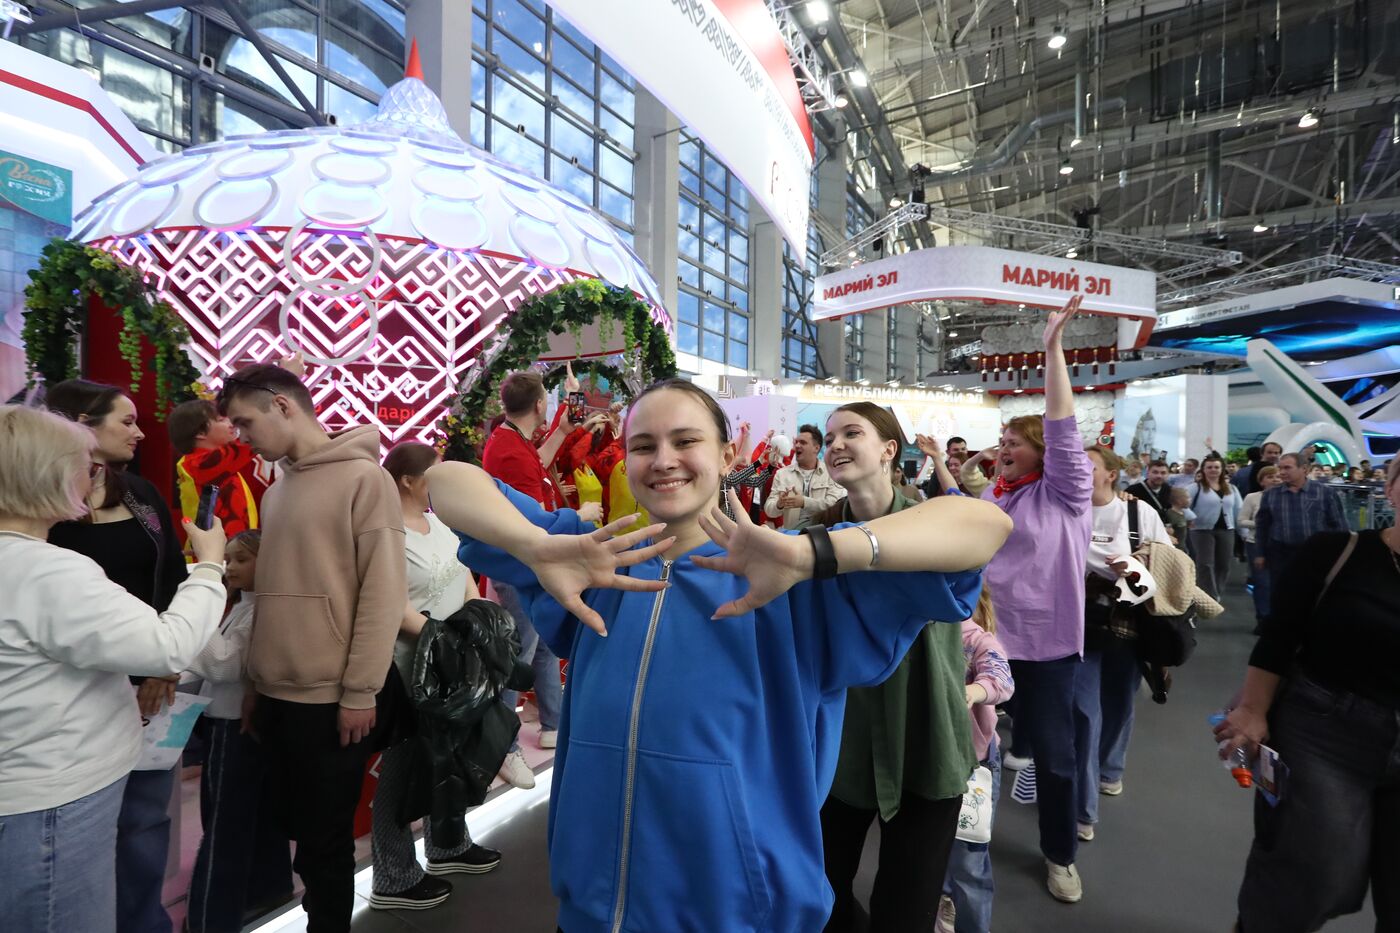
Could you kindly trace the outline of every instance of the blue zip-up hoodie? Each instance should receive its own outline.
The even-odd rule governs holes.
[[[628,569],[633,577],[670,579],[671,587],[657,594],[591,589],[584,598],[609,624],[606,639],[581,624],[540,588],[531,570],[502,551],[461,535],[460,560],[486,575],[517,587],[540,636],[570,664],[551,794],[549,837],[552,888],[560,902],[559,925],[565,933],[813,933],[824,926],[834,897],[824,875],[819,811],[831,783],[839,750],[846,688],[880,683],[896,668],[929,618],[958,622],[970,616],[980,591],[981,573],[855,573],[800,584],[752,614],[712,621],[713,610],[747,590],[747,580],[696,566],[687,555],[672,563],[654,559]],[[547,512],[500,481],[497,486],[531,522],[553,533],[574,534],[593,530],[572,511]],[[713,556],[723,550],[710,542],[690,553]]]

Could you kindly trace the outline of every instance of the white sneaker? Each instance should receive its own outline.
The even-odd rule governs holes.
[[[1095,829],[1093,824],[1085,823],[1078,823],[1077,828],[1077,835],[1079,840],[1085,842],[1092,841],[1095,837]]]
[[[955,933],[956,909],[951,897],[945,894],[941,896],[938,909],[935,927],[935,933]]]
[[[1121,795],[1123,791],[1123,783],[1121,779],[1116,781],[1101,781],[1099,785],[1099,791],[1100,795],[1115,796]]]
[[[523,754],[518,750],[508,754],[498,772],[499,776],[512,786],[523,789],[530,789],[536,786],[535,776],[525,760]]]
[[[1032,758],[1024,758],[1014,755],[1007,751],[1003,756],[1002,766],[1007,770],[1016,771],[1020,771],[1030,766],[1033,760]]]
[[[1081,879],[1074,865],[1062,866],[1047,860],[1047,887],[1050,893],[1055,899],[1065,903],[1078,903],[1082,898],[1083,891]]]
[[[542,749],[555,749],[557,746],[557,730],[549,730],[541,729],[539,736],[539,744]]]

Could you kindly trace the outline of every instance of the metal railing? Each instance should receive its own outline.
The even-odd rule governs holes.
[[[1383,486],[1376,484],[1331,483],[1327,486],[1341,498],[1348,526],[1355,531],[1381,529],[1395,525],[1395,507],[1387,500]]]

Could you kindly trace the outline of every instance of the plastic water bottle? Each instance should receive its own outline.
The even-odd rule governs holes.
[[[1243,748],[1236,748],[1234,752],[1222,761],[1223,767],[1230,772],[1239,787],[1248,789],[1252,787],[1252,771],[1249,765],[1248,757]],[[1212,727],[1224,722],[1229,712],[1229,709],[1219,711],[1209,717],[1208,721]],[[1228,745],[1228,741],[1223,741],[1218,744],[1221,751]]]

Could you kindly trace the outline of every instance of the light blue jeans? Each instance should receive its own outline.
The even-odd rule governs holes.
[[[116,929],[116,851],[117,823],[126,777],[84,797],[52,809],[0,817],[0,914],[5,929],[33,933],[110,933]]]
[[[1122,781],[1134,719],[1136,694],[1142,678],[1132,643],[1109,640],[1102,649],[1085,649],[1083,669],[1076,683],[1075,703],[1077,714],[1088,721],[1088,748],[1098,753],[1085,755],[1079,762],[1077,822],[1091,824],[1098,822],[1100,781]]]
[[[520,661],[531,664],[535,679],[533,688],[539,713],[540,730],[556,731],[560,720],[563,696],[559,659],[540,638],[523,607],[518,594],[513,587],[493,581],[500,604],[515,619],[521,642]],[[519,693],[515,691],[502,691],[502,701],[513,711],[518,704]],[[518,748],[518,742],[512,749]]]
[[[989,844],[974,844],[955,839],[950,855],[943,891],[952,898],[956,911],[955,933],[989,933],[995,888]],[[992,811],[994,828],[1001,783],[1002,769],[997,737],[993,735],[989,746],[987,759],[980,763],[990,768],[992,776]]]

